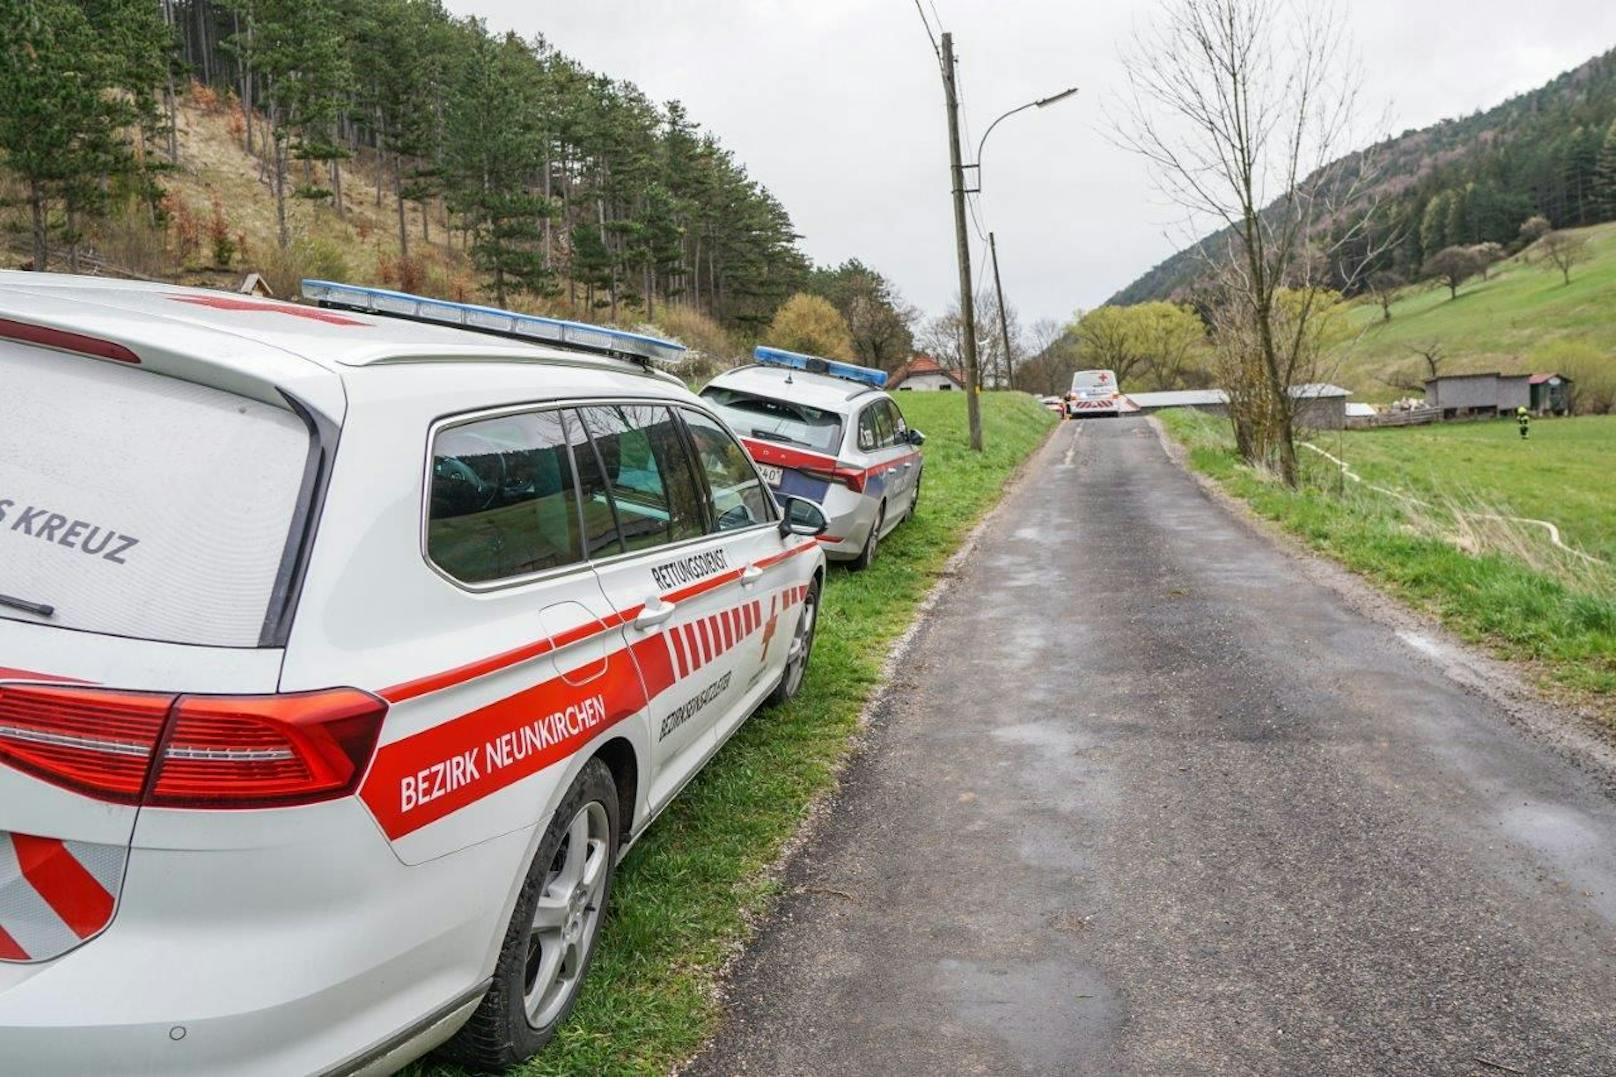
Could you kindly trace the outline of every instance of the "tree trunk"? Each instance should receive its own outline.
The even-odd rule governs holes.
[[[29,202],[31,214],[33,246],[33,269],[37,272],[47,271],[48,265],[47,227],[43,189],[38,179],[29,181]]]
[[[273,140],[274,176],[274,188],[276,204],[277,236],[279,248],[284,251],[290,247],[290,235],[287,217],[285,191],[286,169],[285,141],[278,124],[277,109],[272,109],[270,119],[270,136]]]
[[[79,248],[79,237],[77,231],[78,212],[73,199],[70,195],[65,202],[66,226],[66,236],[68,247],[68,269],[70,273],[76,274],[80,272]]]
[[[400,244],[400,254],[401,260],[408,258],[408,232],[404,201],[402,194],[402,155],[394,154],[394,190],[397,197],[397,219]]]

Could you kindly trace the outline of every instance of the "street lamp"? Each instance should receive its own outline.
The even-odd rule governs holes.
[[[976,164],[969,166],[977,169],[978,189],[980,189],[980,165],[984,147],[988,137],[996,126],[1006,118],[1030,108],[1043,108],[1075,95],[1079,92],[1079,87],[1072,87],[1052,95],[1021,105],[1002,114],[990,124],[979,141]]]
[[[997,258],[995,233],[989,231],[989,242],[1001,332],[1001,345],[1004,358],[1006,379],[1009,387],[1013,389],[1013,368],[1011,363],[1007,321]],[[999,123],[1010,116],[1030,108],[1043,108],[1079,93],[1078,87],[1072,87],[1058,93],[1021,105],[1002,114],[990,124],[979,141],[976,164],[972,165],[976,170],[979,192],[981,187],[981,162],[984,148],[988,137]]]

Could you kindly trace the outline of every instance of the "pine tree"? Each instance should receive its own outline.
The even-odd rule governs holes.
[[[1616,120],[1613,120],[1605,134],[1597,161],[1594,183],[1596,198],[1601,218],[1607,220],[1616,218]]]
[[[0,0],[0,24],[8,29],[0,44],[0,162],[21,180],[29,207],[35,269],[48,268],[51,206],[60,202],[66,211],[65,229],[71,267],[76,269],[80,220],[104,207],[104,179],[137,170],[126,132],[144,120],[134,73],[149,68],[162,53],[163,41],[139,11],[122,11],[116,3],[75,4],[68,0]],[[108,20],[98,27],[90,16]]]
[[[514,36],[498,42],[481,35],[466,58],[446,127],[445,170],[451,209],[458,214],[471,237],[473,257],[479,268],[492,275],[495,300],[503,306],[512,288],[540,294],[551,290],[553,275],[544,262],[540,221],[553,210],[549,200],[533,190],[532,181],[543,157],[533,98],[534,57]]]

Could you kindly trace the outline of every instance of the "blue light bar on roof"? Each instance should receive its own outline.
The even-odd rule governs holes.
[[[886,372],[849,363],[758,345],[754,350],[754,358],[759,363],[818,373],[860,382],[879,388],[883,388],[888,378]]]
[[[477,330],[525,340],[615,355],[647,362],[651,360],[679,361],[686,350],[682,344],[624,331],[470,304],[452,302],[393,291],[307,278],[300,283],[303,297],[319,304]]]

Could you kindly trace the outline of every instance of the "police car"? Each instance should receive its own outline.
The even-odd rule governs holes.
[[[1085,417],[1099,415],[1119,415],[1122,409],[1122,400],[1114,371],[1098,369],[1074,372],[1072,388],[1067,397],[1068,417]]]
[[[881,390],[887,375],[876,369],[760,346],[754,352],[755,363],[720,374],[701,391],[702,398],[716,407],[740,436],[764,478],[776,492],[814,502],[828,518],[828,531],[819,538],[830,558],[851,561],[854,568],[865,568],[874,560],[880,539],[915,512],[922,481],[924,435],[909,427],[892,397]]]
[[[595,947],[618,858],[758,705],[795,694],[809,661],[824,570],[824,516],[812,502],[772,496],[717,410],[650,365],[678,354],[677,345],[582,325],[326,282],[304,282],[310,306],[158,285],[0,272],[0,1043],[0,1070],[18,1073],[294,1074],[391,1071],[433,1048],[474,1067],[506,1067],[538,1051],[568,1014]]]

